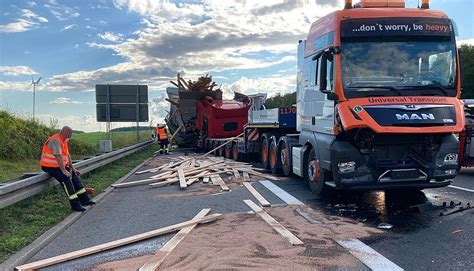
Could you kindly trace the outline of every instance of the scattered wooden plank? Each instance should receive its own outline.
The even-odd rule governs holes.
[[[180,186],[181,189],[185,189],[187,186],[184,173],[183,169],[178,169],[178,173]]]
[[[210,154],[211,153],[212,153],[216,150],[226,145],[236,139],[242,136],[244,134],[242,133],[234,137],[229,139],[225,142],[219,146],[200,156],[197,158],[202,158]]]
[[[222,214],[213,214],[199,219],[187,221],[144,233],[117,240],[110,242],[87,248],[68,253],[45,259],[22,265],[16,267],[16,270],[21,271],[30,270],[34,270],[70,260],[93,254],[136,242],[179,230],[183,228],[198,224],[207,223],[214,221],[219,218]]]
[[[239,177],[240,179],[240,175],[237,169],[233,169],[233,171],[234,177],[238,179]]]
[[[192,159],[189,167],[191,168],[195,168],[196,159]]]
[[[244,182],[249,182],[250,181],[250,177],[248,172],[243,172],[243,176]]]
[[[188,186],[192,184],[198,180],[200,178],[190,178],[192,179],[188,179],[188,181],[186,183],[187,187]]]
[[[166,186],[172,184],[180,182],[178,178],[173,178],[171,179],[170,179],[166,181],[154,183],[149,184],[149,186],[158,187]]]
[[[208,183],[209,181],[209,176],[204,176],[203,179],[203,183]]]
[[[229,187],[228,187],[219,175],[217,175],[218,184],[224,192],[225,191],[230,191]]]
[[[248,190],[259,202],[261,206],[265,207],[269,207],[272,205],[254,188],[253,187],[249,182],[243,182],[243,184]]]
[[[170,178],[176,176],[176,174],[171,174],[156,178],[152,178],[136,181],[128,182],[124,183],[112,184],[111,186],[115,188],[120,188],[134,186],[152,183],[161,180],[165,180]]]
[[[214,174],[215,175],[211,175],[210,178],[212,182],[212,183],[214,186],[218,186],[219,184],[219,182],[218,175]]]
[[[244,200],[245,203],[258,215],[266,222],[278,233],[285,238],[293,245],[303,245],[304,243],[289,231],[282,225],[267,213],[260,207],[256,205],[253,201],[249,200]]]
[[[280,178],[266,174],[262,174],[264,173],[257,172],[251,169],[245,168],[236,168],[240,171],[249,173],[249,174],[257,176],[271,180],[278,181],[279,179]]]

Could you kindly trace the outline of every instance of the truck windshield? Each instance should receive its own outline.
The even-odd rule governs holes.
[[[450,39],[422,41],[413,40],[409,41],[397,39],[379,38],[371,38],[343,42],[341,47],[343,74],[343,81],[346,97],[351,98],[373,96],[413,96],[417,95],[442,96],[456,96],[456,78],[457,74],[454,42]]]

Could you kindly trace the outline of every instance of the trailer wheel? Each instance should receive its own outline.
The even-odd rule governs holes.
[[[260,155],[262,165],[264,169],[268,169],[269,164],[268,159],[268,139],[266,134],[263,134],[261,138],[261,142]]]
[[[218,150],[218,156],[222,157],[223,155],[224,157],[224,145],[222,148],[221,146]],[[216,146],[219,146],[223,143],[218,142]]]
[[[272,136],[270,140],[269,157],[269,162],[270,168],[272,173],[275,174],[278,172],[281,167],[280,162],[280,160],[278,156],[278,151],[279,153],[276,137],[274,136]]]
[[[322,195],[326,193],[327,189],[325,182],[329,174],[321,168],[314,149],[311,149],[308,156],[305,160],[305,172],[304,174],[305,180],[309,186],[313,194],[318,195]]]
[[[237,143],[234,142],[232,145],[232,159],[236,161],[239,161],[239,155]]]
[[[212,144],[212,149],[216,148],[218,145],[216,141],[215,140]],[[219,156],[219,149],[215,149],[217,150],[214,150],[214,154],[215,156]]]
[[[228,159],[231,159],[231,143],[229,143],[225,145],[224,152],[224,157]]]
[[[284,176],[289,176],[291,173],[292,168],[291,168],[289,147],[287,144],[286,140],[281,140],[280,146],[279,149],[279,155],[280,163],[282,170]]]

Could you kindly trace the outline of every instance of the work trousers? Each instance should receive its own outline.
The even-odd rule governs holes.
[[[166,139],[160,139],[160,149],[163,150],[166,148],[168,148],[169,141],[166,137]]]
[[[67,195],[69,200],[74,200],[80,195],[86,192],[83,184],[79,176],[77,176],[73,171],[71,174],[71,178],[62,173],[59,167],[58,168],[54,167],[42,167],[42,170],[48,173],[58,181],[62,186]]]

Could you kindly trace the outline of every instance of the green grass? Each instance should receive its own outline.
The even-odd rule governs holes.
[[[0,160],[0,182],[12,179],[23,175],[23,173],[32,172],[37,172],[42,170],[39,165],[39,161],[36,159],[26,159],[20,162]]]
[[[120,148],[127,145],[134,144],[137,142],[136,137],[136,131],[122,131],[116,132],[111,133],[111,137],[112,143],[114,149]],[[93,145],[98,149],[98,144],[99,140],[104,140],[108,139],[106,132],[92,132],[90,133],[73,134],[72,139],[75,139],[84,142],[84,143]],[[151,138],[151,131],[139,131],[139,141],[143,141],[147,140]]]
[[[16,204],[0,210],[0,262],[4,262],[9,257],[33,241],[33,240],[68,216],[71,212],[68,202],[64,193],[58,185],[46,192],[24,200]],[[100,169],[94,171],[83,176],[83,181],[86,187],[93,187],[99,193],[122,176],[141,163],[160,148],[154,143],[150,148],[121,159]]]

